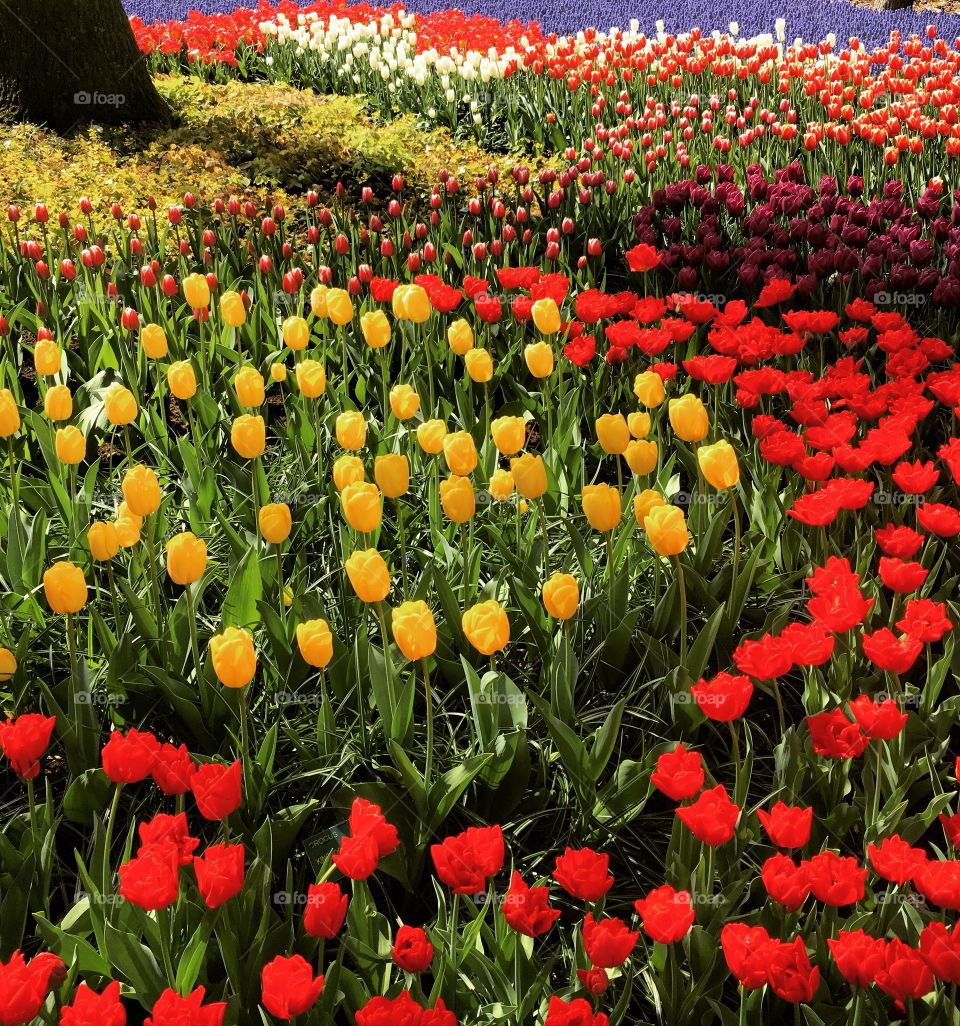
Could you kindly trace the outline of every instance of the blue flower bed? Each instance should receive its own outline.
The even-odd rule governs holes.
[[[657,19],[662,19],[668,31],[681,32],[698,25],[706,31],[725,30],[731,21],[736,21],[743,36],[773,30],[776,17],[786,18],[786,38],[789,43],[799,35],[808,40],[819,40],[832,31],[840,41],[856,34],[868,47],[884,44],[894,29],[906,34],[923,31],[932,21],[948,39],[960,34],[960,16],[915,11],[910,7],[894,11],[877,11],[840,0],[823,0],[780,10],[761,0],[730,0],[712,4],[702,0],[674,0],[666,11],[662,5],[628,0],[530,0],[520,8],[509,0],[462,0],[456,5],[466,12],[493,15],[505,21],[519,16],[525,21],[539,20],[545,30],[569,34],[589,26],[605,29],[613,25],[627,28],[631,19],[638,19],[643,30],[653,33]],[[207,13],[228,12],[240,6],[255,7],[257,0],[124,0],[127,11],[147,22],[183,18],[191,8]],[[453,0],[408,0],[407,8],[425,13],[451,7]]]

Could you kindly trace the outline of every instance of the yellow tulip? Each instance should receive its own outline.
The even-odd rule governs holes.
[[[583,509],[588,521],[593,529],[605,533],[613,530],[620,523],[621,513],[621,495],[617,488],[601,482],[601,484],[583,486],[582,501]]]
[[[685,549],[689,542],[689,535],[683,510],[673,505],[657,505],[647,515],[644,520],[644,525],[649,541],[656,552],[663,556],[676,556]]]

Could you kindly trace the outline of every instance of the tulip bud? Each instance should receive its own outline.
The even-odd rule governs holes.
[[[517,492],[524,498],[532,501],[541,498],[546,491],[548,485],[545,465],[541,456],[525,453],[510,460],[510,470],[514,480]]]
[[[601,484],[584,486],[582,493],[582,505],[588,521],[593,529],[605,533],[613,530],[620,521],[622,508],[621,503],[621,495],[617,488],[602,482]]]
[[[159,509],[162,499],[161,489],[156,475],[152,468],[142,464],[138,464],[127,471],[122,481],[122,489],[125,501],[131,512],[140,517],[147,517]]]
[[[263,455],[265,448],[265,424],[262,416],[245,414],[234,420],[231,426],[231,444],[241,458],[252,459]]]
[[[735,450],[731,444],[724,439],[710,445],[700,446],[697,451],[697,457],[701,471],[705,479],[715,488],[719,490],[724,490],[735,487],[740,477],[739,466]]]
[[[596,420],[595,427],[598,440],[604,452],[613,455],[619,455],[624,453],[630,441],[630,435],[626,420],[622,414],[605,414]]]
[[[292,519],[290,509],[286,503],[272,503],[261,506],[258,516],[258,521],[261,534],[268,543],[278,545],[283,543],[290,534],[292,526]]]
[[[365,445],[367,429],[363,414],[357,411],[344,411],[338,415],[335,424],[335,431],[338,443],[342,448],[355,451],[360,449]]]
[[[108,521],[99,521],[92,524],[87,533],[87,542],[93,559],[101,562],[108,561],[116,555],[120,546],[116,525]]]
[[[418,443],[424,452],[433,455],[439,454],[443,450],[444,440],[447,434],[446,424],[441,420],[435,419],[422,422],[417,428],[416,433]]]
[[[140,341],[145,353],[150,359],[159,360],[165,358],[168,352],[168,344],[166,334],[163,328],[159,324],[150,323],[143,326],[140,333]]]
[[[449,324],[447,335],[449,344],[452,351],[459,356],[464,356],[474,346],[474,336],[470,324],[465,319],[461,318]]]
[[[550,335],[559,331],[561,324],[560,314],[556,302],[549,296],[534,302],[531,308],[531,315],[538,330],[545,335]]]
[[[186,586],[200,579],[205,571],[207,559],[207,548],[205,542],[190,532],[186,531],[175,535],[166,542],[167,568],[171,580],[177,585]]]
[[[178,399],[185,401],[193,397],[197,389],[196,377],[192,365],[187,361],[177,361],[169,366],[167,372],[167,381],[172,394]]]
[[[554,371],[554,356],[552,348],[548,343],[542,341],[526,345],[524,352],[524,357],[527,368],[533,377],[540,379],[548,377]]]
[[[362,460],[352,454],[346,453],[335,460],[332,469],[333,480],[337,490],[342,492],[348,485],[365,480],[365,472]]]
[[[665,395],[663,380],[655,371],[646,371],[637,375],[634,381],[633,390],[639,401],[649,408],[654,408],[658,406],[664,401]]]
[[[382,516],[381,495],[375,484],[363,482],[355,482],[346,486],[340,494],[342,511],[350,527],[361,533],[367,534],[376,531],[380,526]]]
[[[243,628],[227,627],[221,634],[212,636],[209,641],[212,663],[217,677],[224,686],[234,689],[239,689],[250,683],[256,674],[257,664],[256,654],[251,635]]]
[[[136,399],[131,391],[119,383],[115,383],[108,391],[104,400],[104,406],[108,421],[115,426],[124,426],[133,422],[139,413]]]
[[[386,454],[375,457],[374,476],[377,484],[381,491],[387,498],[396,499],[405,494],[409,487],[409,469],[407,456],[399,454]]]
[[[690,392],[678,398],[671,399],[668,408],[669,419],[675,433],[684,441],[690,443],[698,442],[705,438],[709,430],[709,416],[701,400]]]
[[[435,621],[431,611],[425,602],[417,600],[404,602],[392,611],[391,624],[394,639],[404,656],[411,661],[427,658],[435,653],[437,642],[437,634]]]
[[[626,461],[632,473],[640,476],[648,474],[656,469],[658,461],[658,446],[655,440],[631,440],[627,446],[623,454]]]
[[[248,365],[241,368],[234,379],[234,387],[239,401],[242,406],[249,408],[257,408],[265,402],[265,381],[257,369]]]
[[[472,437],[468,432],[460,431],[451,433],[445,435],[442,441],[442,447],[446,462],[452,474],[460,476],[468,476],[476,468],[478,461],[477,451]]]
[[[556,619],[568,620],[576,613],[579,603],[580,596],[578,583],[574,577],[565,573],[556,572],[543,584],[542,595],[544,605],[549,615]]]
[[[46,570],[43,576],[43,583],[45,598],[52,611],[59,614],[74,614],[84,607],[87,599],[87,586],[82,569],[71,562],[62,561],[54,564]]]
[[[55,450],[58,458],[64,465],[76,465],[82,461],[86,452],[86,439],[79,429],[72,425],[64,428],[58,428],[55,437]]]
[[[317,361],[310,359],[304,359],[297,364],[295,369],[298,388],[306,398],[317,398],[325,392],[327,382],[324,366]]]
[[[388,567],[380,553],[374,547],[364,550],[354,551],[344,564],[347,574],[354,591],[363,602],[372,603],[383,601],[389,593],[391,584]]]
[[[468,640],[482,655],[491,656],[505,647],[510,637],[510,627],[506,613],[496,600],[487,600],[471,607],[463,613],[461,625],[464,633]]]
[[[333,651],[333,642],[332,635],[326,620],[319,618],[296,625],[296,637],[301,656],[308,665],[321,669],[327,666],[332,659]]]
[[[420,397],[409,384],[397,384],[390,389],[389,399],[392,412],[398,420],[403,421],[410,419],[416,414],[420,406]]]
[[[654,506],[644,519],[644,527],[652,547],[661,556],[676,556],[685,549],[689,542],[689,535],[684,514],[681,508],[668,504]]]
[[[494,419],[490,428],[491,436],[498,451],[501,455],[508,457],[513,456],[522,449],[526,436],[526,427],[523,417],[517,416],[507,416]]]
[[[474,516],[476,507],[474,490],[471,482],[468,477],[454,475],[440,483],[440,496],[441,504],[444,514],[454,523],[461,524],[467,522]]]

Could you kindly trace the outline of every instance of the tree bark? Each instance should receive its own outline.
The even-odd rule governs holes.
[[[169,110],[152,83],[146,58],[138,47],[120,0],[0,0],[0,115],[45,124],[64,132],[91,120],[104,123],[170,122]]]

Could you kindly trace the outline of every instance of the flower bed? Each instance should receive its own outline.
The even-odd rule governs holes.
[[[161,81],[184,120],[131,157],[120,136],[96,136],[106,173],[95,196],[72,196],[54,136],[34,135],[53,199],[10,202],[0,226],[0,696],[5,811],[0,842],[0,1024],[385,1026],[607,1026],[760,1023],[950,1024],[957,1016],[960,899],[956,655],[960,375],[956,355],[960,198],[949,177],[950,103],[938,107],[936,140],[847,144],[808,118],[835,57],[769,58],[788,78],[783,111],[743,93],[693,106],[691,68],[659,74],[686,43],[663,41],[649,77],[618,72],[571,114],[551,156],[481,168],[484,154],[441,133],[422,139],[409,117],[373,125],[354,102],[259,81],[280,51],[267,32],[206,76]],[[906,69],[923,66],[952,97],[954,50],[919,39],[894,50],[882,97],[920,139],[934,90]],[[500,80],[532,106],[514,116],[517,139],[552,123],[548,73]],[[590,113],[608,89],[619,122],[607,127]],[[585,37],[572,56],[604,65]],[[395,152],[410,174],[386,172]]]

